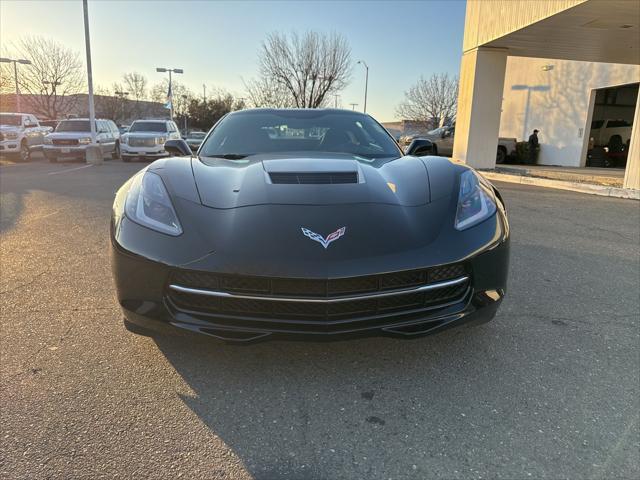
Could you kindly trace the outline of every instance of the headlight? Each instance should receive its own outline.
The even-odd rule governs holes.
[[[53,143],[52,139],[47,136],[45,136],[44,139],[44,144],[48,145],[52,145]]]
[[[492,187],[478,174],[472,170],[468,170],[461,175],[459,196],[455,221],[455,228],[460,231],[464,230],[481,222],[495,214],[496,210],[496,203]]]
[[[132,182],[125,204],[125,213],[129,219],[141,225],[165,234],[176,236],[182,234],[182,229],[165,186],[160,176],[148,171],[143,174],[137,175]]]
[[[166,137],[157,137],[156,140],[157,144],[162,145],[166,142]]]
[[[4,135],[5,139],[10,140],[16,140],[18,137],[19,136],[17,132],[5,132]]]
[[[128,144],[128,135],[124,135],[120,137],[120,142],[125,145]]]
[[[78,140],[78,144],[85,145],[87,145],[91,143],[91,139],[90,137],[86,137],[84,138],[79,138]]]

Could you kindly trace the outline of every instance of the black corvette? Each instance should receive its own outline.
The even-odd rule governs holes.
[[[419,157],[421,145],[412,146],[405,156],[383,127],[367,115],[342,110],[259,110],[236,111],[222,118],[209,133],[194,157],[183,140],[168,141],[164,148],[179,155],[155,161],[125,183],[115,196],[111,226],[112,262],[119,303],[124,310],[126,328],[143,334],[151,329],[185,329],[233,341],[288,337],[317,339],[364,335],[391,335],[409,338],[469,322],[481,323],[492,320],[505,293],[509,258],[509,228],[504,204],[498,191],[474,170],[440,157]]]

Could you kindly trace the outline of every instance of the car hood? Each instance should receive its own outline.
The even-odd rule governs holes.
[[[342,154],[320,156],[302,156],[274,157],[267,155],[254,155],[244,160],[227,160],[208,157],[192,160],[192,169],[201,201],[204,205],[216,208],[233,208],[269,204],[292,205],[329,205],[373,203],[408,206],[425,205],[431,200],[427,167],[418,157],[403,157],[395,160],[381,159],[373,161],[359,160],[350,155]],[[327,183],[337,176],[344,179],[346,175],[351,183]],[[296,183],[300,176],[307,183]]]
[[[164,136],[164,137],[168,136],[168,133],[156,132],[133,132],[129,131],[125,133],[129,137],[155,138],[158,137]]]
[[[92,132],[76,132],[70,131],[68,132],[52,132],[46,135],[49,139],[73,139],[90,137]]]
[[[8,125],[0,125],[0,132],[17,132],[21,131],[21,127]]]

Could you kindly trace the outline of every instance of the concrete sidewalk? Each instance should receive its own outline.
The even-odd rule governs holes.
[[[640,200],[640,190],[635,190],[622,188],[624,179],[624,170],[607,168],[586,168],[533,165],[499,165],[493,170],[485,170],[481,172],[487,179],[513,183],[540,186],[611,197]]]

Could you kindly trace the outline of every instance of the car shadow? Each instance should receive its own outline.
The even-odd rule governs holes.
[[[456,401],[475,380],[495,367],[495,360],[487,356],[494,339],[491,326],[485,325],[477,327],[463,327],[436,335],[406,341],[388,338],[374,338],[340,342],[270,342],[241,346],[221,343],[205,337],[155,337],[157,346],[193,391],[193,396],[181,396],[184,402],[214,434],[222,439],[242,461],[249,472],[255,479],[302,478],[371,478],[380,476],[396,478],[408,474],[410,478],[424,478],[420,460],[434,453],[425,441],[449,424],[464,421],[455,407]]]

